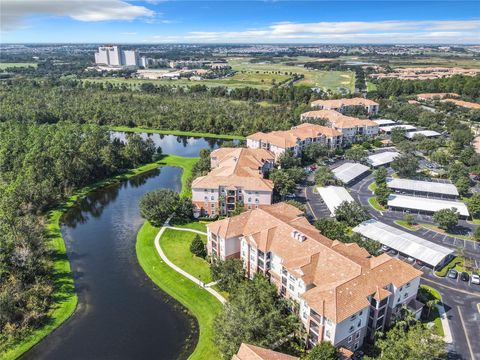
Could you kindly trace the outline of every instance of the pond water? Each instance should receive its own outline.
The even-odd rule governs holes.
[[[139,215],[138,202],[146,192],[160,188],[168,188],[180,192],[181,182],[181,168],[168,166],[155,170],[110,187],[94,191],[65,214],[62,228],[79,298],[79,305],[75,314],[44,340],[25,355],[25,359],[167,359],[187,358],[195,346],[197,326],[195,320],[185,314],[177,302],[157,288],[145,274],[138,263],[135,251],[136,235],[143,221]]]
[[[197,157],[201,149],[206,148],[212,150],[218,148],[225,142],[230,140],[212,138],[190,137],[185,136],[165,135],[154,133],[136,133],[145,139],[149,138],[152,139],[157,147],[159,146],[162,148],[162,152],[166,154],[172,154],[187,157]],[[126,137],[126,132],[112,132],[112,135],[124,141]],[[234,140],[235,143],[238,143],[238,140]]]

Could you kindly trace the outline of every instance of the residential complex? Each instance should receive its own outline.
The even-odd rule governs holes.
[[[232,360],[299,360],[299,358],[271,350],[256,346],[248,344],[242,343],[237,354],[233,355]]]
[[[197,216],[202,215],[207,216],[224,215],[235,210],[239,206],[249,209],[258,207],[260,205],[271,204],[272,199],[273,185],[271,180],[264,179],[264,174],[273,167],[275,156],[271,151],[264,149],[232,148],[221,148],[213,151],[210,156],[212,169],[207,175],[196,178],[192,183],[192,200]]]
[[[390,78],[394,78],[402,80],[428,80],[451,77],[455,75],[471,76],[475,76],[479,74],[480,70],[476,69],[453,68],[439,67],[426,67],[424,68],[396,68],[393,72],[383,73],[377,73],[368,75],[371,78],[379,79]]]
[[[334,110],[340,112],[345,112],[346,108],[354,106],[361,107],[365,108],[369,114],[374,114],[378,113],[379,109],[379,104],[376,102],[368,99],[362,98],[356,97],[358,98],[351,98],[328,100],[317,100],[312,102],[311,105],[312,108],[323,110]]]
[[[98,48],[98,52],[95,53],[95,61],[96,65],[105,66],[117,67],[128,66],[139,66],[140,60],[138,54],[135,50],[121,50],[120,46],[112,45],[106,45]]]
[[[456,106],[463,107],[469,109],[480,109],[480,104],[471,102],[464,101],[456,99],[446,99],[441,101],[445,102],[449,102],[455,104]]]
[[[328,126],[338,131],[342,134],[344,143],[353,143],[360,139],[377,135],[379,131],[379,125],[371,120],[365,119],[361,119],[344,115],[334,110],[315,110],[301,114],[301,121],[318,120],[324,120]]]
[[[417,94],[417,100],[423,101],[436,100],[448,98],[456,98],[460,97],[458,94],[454,93],[420,93],[422,94]]]
[[[311,143],[320,143],[330,148],[337,148],[342,142],[342,133],[332,128],[308,123],[304,123],[285,131],[275,131],[267,133],[259,132],[252,134],[247,137],[247,147],[254,149],[265,149],[274,152],[276,159],[287,150],[292,150],[295,155],[299,155],[305,146]]]
[[[337,347],[344,347],[355,352],[366,339],[373,338],[376,331],[382,330],[389,325],[404,305],[412,309],[418,318],[421,311],[421,305],[415,300],[420,280],[421,272],[410,265],[384,254],[374,257],[354,243],[347,244],[329,239],[320,234],[316,228],[309,223],[300,210],[283,202],[268,206],[261,206],[236,216],[219,220],[208,225],[208,240],[207,247],[209,255],[220,260],[236,257],[242,259],[247,277],[251,278],[258,272],[266,275],[277,287],[280,294],[292,300],[297,304],[296,310],[307,331],[308,347],[327,340]]]

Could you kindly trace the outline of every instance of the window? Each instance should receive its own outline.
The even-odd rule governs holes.
[[[358,342],[354,344],[354,350],[357,350],[359,346],[359,342]]]
[[[250,203],[251,203],[252,200],[250,196],[248,199],[249,204]]]
[[[360,327],[362,322],[361,321],[360,319],[357,324],[357,327]]]
[[[331,337],[331,333],[330,330],[326,330],[325,334],[325,338],[329,339]]]
[[[403,297],[406,298],[408,297],[408,292],[406,292]]]
[[[357,315],[355,314],[351,316],[350,320],[353,321],[356,319]]]
[[[360,337],[361,332],[360,331],[356,333],[355,338],[355,339],[359,339]]]
[[[359,317],[360,316],[363,314],[363,310],[362,309],[359,313]]]
[[[295,289],[294,285],[290,284],[289,287],[290,290],[292,291],[296,290]]]
[[[214,196],[213,195],[209,198],[213,201],[214,200]]]
[[[354,326],[351,326],[349,329],[349,333],[352,333],[354,330]]]
[[[352,336],[349,336],[348,341],[348,343],[352,342],[353,338]]]
[[[406,285],[406,287],[410,287],[410,283],[409,281]]]

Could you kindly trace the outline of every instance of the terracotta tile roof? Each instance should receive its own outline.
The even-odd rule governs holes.
[[[367,106],[380,105],[373,100],[357,97],[355,98],[336,99],[330,100],[316,100],[311,103],[311,107],[319,107],[317,106],[329,107],[333,109],[337,108],[341,108],[343,106]]]
[[[480,109],[480,104],[476,103],[453,99],[446,99],[441,101],[445,102],[449,102],[453,103],[458,106],[471,109]]]
[[[318,110],[314,111],[311,111],[301,114],[302,119],[315,118],[322,119],[326,119],[330,123],[336,128],[349,128],[370,126],[374,127],[378,127],[378,124],[370,120],[366,119],[361,119],[344,115],[334,110]]]
[[[207,225],[208,229],[224,238],[241,236],[264,252],[272,252],[283,259],[283,266],[298,278],[302,279],[311,288],[301,295],[315,311],[338,323],[369,305],[368,296],[374,296],[381,300],[390,293],[384,288],[392,283],[398,288],[422,274],[420,271],[401,261],[384,254],[377,257],[370,256],[368,252],[354,243],[347,244],[330,240],[319,233],[317,229],[310,224],[298,209],[284,202],[244,212],[238,216],[217,221]],[[294,237],[295,234],[304,235],[303,240]]]
[[[417,94],[417,99],[443,99],[449,97],[459,97],[459,95],[455,93],[420,93],[422,94]]]
[[[259,132],[249,135],[247,139],[255,140],[269,143],[281,148],[290,148],[295,146],[298,140],[302,141],[308,138],[315,138],[324,136],[328,138],[340,136],[343,135],[336,130],[331,128],[315,124],[306,123],[293,127],[289,130],[283,131],[275,131],[267,133]]]
[[[210,156],[216,160],[217,167],[211,170],[206,176],[198,177],[192,183],[192,188],[217,188],[221,186],[237,188],[242,188],[250,190],[269,191],[273,191],[273,182],[263,178],[262,167],[266,161],[273,162],[275,157],[273,153],[267,150],[263,149],[233,148],[220,148],[212,152]]]
[[[299,358],[271,350],[248,344],[242,343],[238,352],[236,355],[233,355],[232,360],[299,360]]]

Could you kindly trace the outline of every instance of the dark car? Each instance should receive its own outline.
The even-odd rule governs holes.
[[[452,279],[456,279],[458,275],[458,272],[456,270],[452,269],[450,269],[447,274],[448,277]]]
[[[469,277],[468,273],[464,272],[462,272],[460,278],[463,281],[467,282],[469,279]]]

